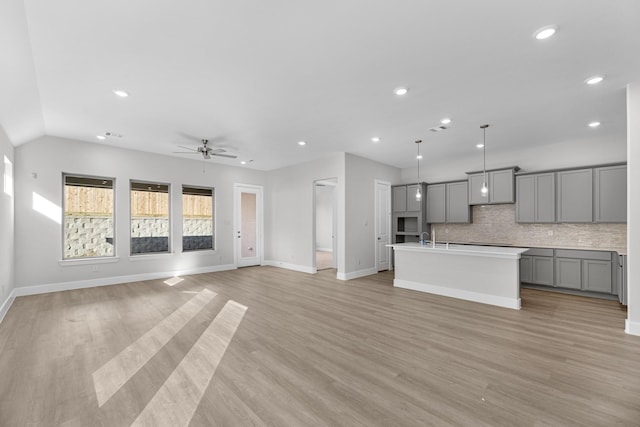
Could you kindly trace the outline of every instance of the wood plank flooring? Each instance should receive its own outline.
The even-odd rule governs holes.
[[[640,337],[626,335],[623,330],[626,314],[617,302],[522,289],[522,311],[517,311],[394,288],[390,271],[346,282],[335,280],[335,269],[311,275],[271,267],[251,267],[233,271],[187,276],[173,287],[157,280],[17,298],[0,327],[0,426],[130,426],[145,411],[164,405],[180,410],[170,396],[184,394],[180,387],[192,387],[191,382],[207,385],[189,416],[190,426],[640,426]],[[155,336],[152,330],[205,289],[218,295],[196,312],[190,312],[182,328],[163,329],[162,342],[134,368],[125,373],[126,382],[107,394],[108,399],[99,407],[93,374],[140,340]],[[247,308],[233,333],[217,338],[210,326],[230,300]],[[222,357],[214,369],[186,356],[195,348],[202,353],[204,336],[218,343],[212,358]],[[174,371],[180,371],[180,381],[173,381]]]

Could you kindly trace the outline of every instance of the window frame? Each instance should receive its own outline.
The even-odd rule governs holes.
[[[216,220],[217,222],[216,207],[216,194],[215,187],[211,187],[195,185],[181,184],[181,216],[182,222],[181,227],[182,249],[182,253],[192,253],[205,252],[207,251],[215,253],[217,247],[216,242],[217,227]],[[184,247],[184,207],[184,187],[203,190],[211,190],[212,215],[211,213],[212,230],[211,241],[212,247],[207,249],[197,249],[185,250]]]
[[[63,263],[70,263],[96,262],[102,260],[102,262],[111,262],[107,260],[117,260],[117,247],[116,243],[117,239],[117,226],[116,211],[117,207],[116,186],[116,178],[103,176],[62,172],[62,200],[61,243],[61,259]],[[75,257],[69,258],[65,257],[66,241],[66,223],[65,219],[66,215],[66,182],[67,177],[103,180],[110,180],[112,193],[112,224],[113,242],[112,241],[113,251],[112,255],[107,255],[79,257]]]
[[[129,179],[129,189],[128,193],[129,207],[128,237],[129,255],[131,257],[140,257],[161,256],[173,253],[173,246],[172,242],[173,238],[173,234],[172,195],[172,184],[167,182],[149,181],[147,180]],[[167,229],[169,234],[167,237],[167,251],[133,253],[132,248],[133,250],[132,240],[133,238],[131,229],[133,218],[132,192],[134,183],[146,185],[164,186],[168,187],[166,192],[168,199],[168,204],[167,208],[168,222]]]

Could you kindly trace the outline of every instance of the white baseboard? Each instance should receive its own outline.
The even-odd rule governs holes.
[[[337,277],[337,279],[342,280],[349,280],[367,276],[375,274],[379,273],[378,272],[376,268],[371,268],[363,270],[362,270],[346,273],[342,273],[338,272]]]
[[[270,266],[282,268],[300,272],[311,274],[315,274],[318,270],[316,268],[300,265],[293,264],[272,260],[266,260],[261,264],[265,266]]]
[[[329,252],[333,252],[332,248],[316,248],[316,251]]]
[[[1,323],[12,304],[15,299],[15,289],[13,289],[9,294],[6,299],[2,304],[0,307],[0,323]]]
[[[220,271],[232,270],[238,268],[233,263],[226,265],[221,265],[165,272],[136,274],[135,275],[119,276],[77,281],[55,283],[13,288],[14,296],[23,296],[54,292],[94,287],[141,281],[158,279],[183,275],[198,274]]]
[[[625,332],[628,334],[640,336],[640,322],[633,322],[626,318],[625,323]]]
[[[487,304],[518,310],[522,307],[520,298],[510,298],[484,294],[471,291],[457,289],[403,280],[394,279],[394,287],[396,287],[430,293],[443,296],[450,297]]]

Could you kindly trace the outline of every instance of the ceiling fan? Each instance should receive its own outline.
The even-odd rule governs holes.
[[[223,157],[230,158],[237,158],[237,156],[229,154],[224,154],[227,150],[223,148],[213,148],[208,146],[209,140],[207,139],[201,139],[202,145],[196,149],[188,147],[183,146],[179,146],[179,147],[190,151],[174,152],[172,153],[191,154],[202,154],[204,159],[209,159],[213,156]]]

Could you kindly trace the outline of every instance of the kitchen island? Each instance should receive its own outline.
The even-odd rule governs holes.
[[[404,243],[388,245],[394,249],[395,267],[394,287],[398,287],[515,309],[520,309],[520,300],[519,259],[528,248],[449,244],[437,244]]]

